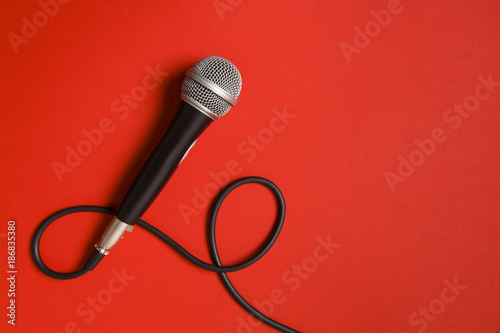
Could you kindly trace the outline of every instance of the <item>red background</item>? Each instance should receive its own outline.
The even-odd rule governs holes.
[[[16,327],[7,324],[7,279],[0,281],[1,331],[31,332],[115,332],[273,332],[269,327],[255,325],[225,291],[216,275],[193,266],[143,230],[136,228],[95,271],[75,280],[61,281],[44,276],[35,266],[29,251],[31,236],[41,220],[59,209],[83,203],[116,207],[133,176],[171,120],[177,108],[184,72],[204,56],[219,55],[231,60],[242,73],[243,87],[237,106],[208,129],[144,217],[202,259],[209,260],[205,236],[206,207],[186,220],[181,213],[181,203],[193,207],[194,191],[211,183],[210,172],[221,172],[232,159],[241,167],[230,179],[253,175],[268,177],[283,190],[288,208],[285,226],[274,248],[253,267],[229,275],[237,288],[250,302],[269,300],[273,289],[282,291],[281,304],[275,304],[271,317],[304,332],[500,332],[499,162],[500,88],[496,88],[456,130],[442,118],[448,109],[474,95],[479,75],[500,82],[500,2],[491,0],[471,1],[401,0],[399,11],[379,33],[372,23],[370,42],[346,59],[339,45],[355,44],[356,31],[375,19],[369,12],[388,8],[388,1],[220,1],[229,7],[216,9],[213,1],[74,1],[60,6],[59,11],[30,39],[14,48],[8,34],[22,35],[23,17],[31,21],[42,6],[36,1],[11,1],[0,4],[1,100],[1,257],[2,277],[7,270],[6,237],[8,219],[17,221]],[[222,208],[217,234],[223,263],[234,263],[249,255],[270,229],[275,211],[271,195],[254,185],[236,191]],[[48,230],[41,243],[43,257],[52,268],[63,271],[77,269],[109,220],[96,214],[79,214],[62,219]],[[115,127],[79,164],[59,180],[52,166],[53,162],[65,163],[67,145],[74,149],[86,139],[81,131],[94,129],[107,117]],[[384,173],[398,173],[399,156],[417,158],[415,140],[425,141],[435,128],[442,128],[447,137],[405,180],[390,187]],[[112,102],[141,85],[149,67],[158,66],[169,75],[121,120],[112,109]],[[266,135],[276,110],[296,116],[248,161],[251,153],[243,154],[237,147],[249,148],[249,136]],[[454,280],[468,287],[441,310],[441,292]],[[320,237],[338,244],[325,261],[312,260]],[[431,320],[411,324],[411,314],[431,305],[439,314]],[[113,270],[133,276],[119,292],[110,293],[109,283],[115,283]],[[107,303],[91,317],[87,300],[98,296]],[[312,272],[301,280],[289,270],[304,263]]]

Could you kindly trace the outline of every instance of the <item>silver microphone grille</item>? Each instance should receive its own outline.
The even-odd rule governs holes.
[[[211,56],[203,59],[194,65],[192,69],[188,70],[182,88],[181,98],[214,120],[227,113],[231,107],[235,105],[240,92],[242,83],[241,76],[237,68],[229,61],[221,57]]]

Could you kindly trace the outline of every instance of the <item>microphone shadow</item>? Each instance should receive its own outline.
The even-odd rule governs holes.
[[[176,66],[179,70],[170,73],[166,79],[162,82],[163,100],[159,108],[157,118],[153,123],[152,128],[148,131],[149,135],[144,139],[144,143],[139,147],[137,152],[133,154],[134,158],[128,162],[129,164],[125,166],[124,171],[118,179],[118,183],[113,187],[112,198],[110,198],[110,207],[117,207],[132,184],[135,178],[150,155],[154,150],[169,127],[176,114],[181,102],[180,96],[182,84],[184,80],[187,66]]]

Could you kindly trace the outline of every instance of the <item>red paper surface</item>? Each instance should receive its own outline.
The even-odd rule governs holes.
[[[500,3],[496,1],[432,1],[428,0],[374,1],[70,1],[5,1],[0,9],[1,162],[0,239],[1,247],[0,330],[6,332],[222,332],[253,333],[274,331],[250,318],[225,291],[216,274],[196,268],[139,227],[129,234],[94,271],[76,280],[61,281],[45,276],[33,263],[29,245],[35,229],[45,217],[65,207],[86,204],[115,207],[176,112],[185,71],[204,56],[219,55],[231,60],[242,73],[243,86],[238,105],[206,131],[144,217],[199,257],[209,261],[205,232],[209,198],[221,184],[251,174],[269,178],[281,188],[287,203],[286,223],[276,244],[262,260],[249,268],[229,275],[242,295],[282,323],[304,332],[500,332],[499,158],[500,106]],[[222,260],[226,265],[240,261],[253,252],[270,230],[276,209],[271,194],[258,185],[248,185],[231,194],[220,213],[217,234]],[[78,269],[109,221],[109,217],[88,213],[65,217],[49,228],[41,243],[43,259],[55,270],[68,271]],[[15,295],[9,296],[8,220],[16,221]],[[10,299],[15,300],[15,326],[8,323]]]

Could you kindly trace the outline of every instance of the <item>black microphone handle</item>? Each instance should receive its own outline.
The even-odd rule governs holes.
[[[121,203],[117,208],[115,216],[121,221],[127,224],[134,225],[138,219],[142,216],[162,190],[180,163],[186,153],[191,146],[213,120],[183,100],[182,103],[176,115],[169,128],[154,151],[150,156],[137,176],[131,186]]]

